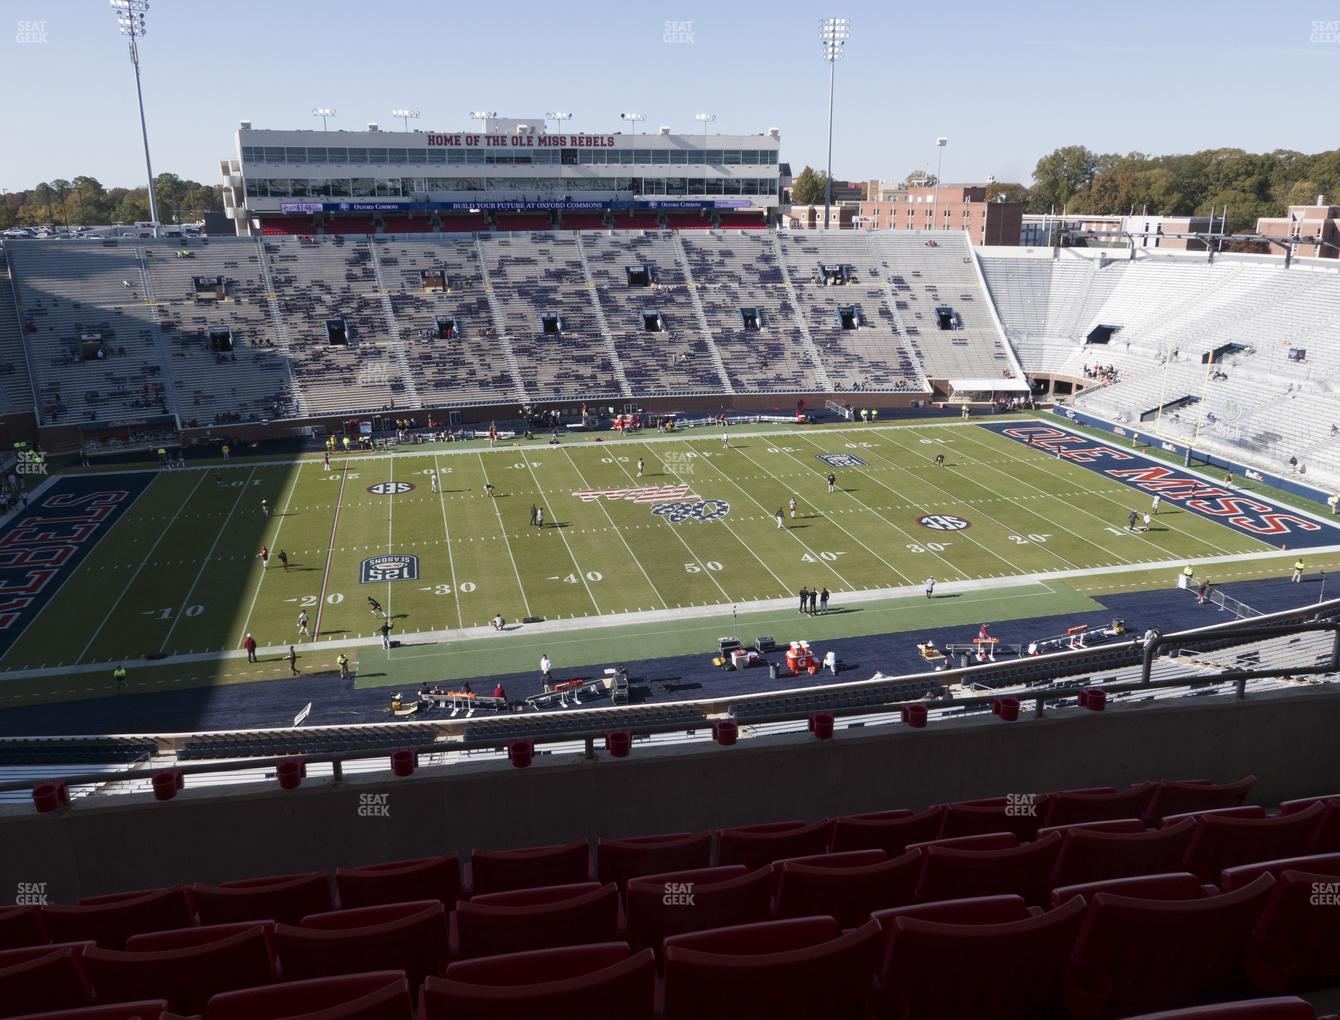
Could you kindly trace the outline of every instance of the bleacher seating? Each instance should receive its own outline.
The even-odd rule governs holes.
[[[17,310],[7,264],[0,258],[0,414],[16,414],[34,411],[33,385],[29,374]]]
[[[1325,796],[1287,802],[1276,815],[1256,805],[1217,806],[1246,794],[1255,779],[1232,783],[1185,781],[1136,784],[1127,791],[1072,791],[1038,795],[1037,804],[1132,806],[1128,792],[1191,813],[1078,822],[1027,837],[1009,831],[948,835],[902,850],[910,835],[941,835],[967,809],[998,807],[990,800],[942,805],[927,812],[891,811],[810,823],[797,821],[722,828],[716,832],[599,839],[594,862],[587,842],[475,853],[464,875],[454,855],[385,862],[359,868],[91,897],[78,905],[0,910],[0,1017],[57,1009],[110,1010],[118,1000],[150,1001],[150,1011],[223,1019],[406,1020],[416,999],[422,1017],[510,1017],[544,1006],[545,1016],[786,1017],[898,1016],[911,1020],[1026,1020],[1044,1016],[1094,1020],[1165,1007],[1193,1017],[1202,1003],[1340,986],[1340,916],[1331,904],[1340,885],[1340,852],[1266,860],[1258,855],[1307,842],[1335,804]],[[1070,881],[1065,852],[1092,840],[1117,840],[1126,874]],[[1198,868],[1140,869],[1159,860],[1130,841],[1151,835],[1168,841],[1158,849]],[[738,862],[648,874],[650,867],[707,860]],[[897,856],[882,848],[844,849],[851,841],[887,843]],[[1246,860],[1209,875],[1219,860]],[[136,1012],[87,1013],[125,1020]]]

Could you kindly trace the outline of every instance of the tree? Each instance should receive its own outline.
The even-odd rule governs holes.
[[[61,207],[63,226],[68,229],[70,224],[68,210],[68,199],[72,186],[69,181],[62,179],[57,179],[50,182],[50,187]]]
[[[1010,202],[1026,202],[1028,197],[1028,191],[1022,184],[1016,183],[995,182],[988,185],[986,189],[986,201],[991,202],[999,201]]]
[[[794,178],[791,191],[793,204],[800,205],[814,205],[821,204],[824,200],[825,188],[825,174],[817,173],[810,167],[806,166],[799,175]]]
[[[1072,199],[1088,189],[1097,172],[1099,156],[1081,145],[1072,145],[1059,148],[1038,160],[1034,172],[1034,184],[1029,193],[1029,207],[1032,212],[1046,212],[1054,208],[1058,211],[1072,204]]]

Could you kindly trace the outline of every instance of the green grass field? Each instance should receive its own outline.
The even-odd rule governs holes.
[[[793,429],[770,433],[733,431],[731,447],[723,450],[719,434],[465,450],[452,446],[335,458],[328,473],[319,459],[225,465],[159,474],[3,657],[0,670],[46,669],[167,655],[235,652],[250,631],[262,647],[304,643],[296,619],[305,608],[321,645],[374,637],[381,620],[369,613],[367,596],[380,600],[401,636],[485,626],[494,615],[560,620],[692,607],[738,604],[791,596],[803,585],[830,588],[835,608],[849,592],[981,579],[1260,552],[1271,546],[1169,506],[1146,535],[1124,531],[1126,511],[1145,508],[1146,498],[1077,465],[1065,463],[970,424]],[[675,522],[630,499],[580,500],[576,491],[681,485],[711,505],[730,504],[724,518]],[[360,583],[362,561],[390,554],[418,556],[419,579]],[[836,470],[840,492],[826,494],[821,454],[853,454],[868,463]],[[938,531],[917,522],[935,514],[970,520],[966,530]],[[261,545],[288,551],[290,570],[258,560]],[[794,495],[799,513],[779,531],[772,515]],[[545,528],[527,523],[532,502],[545,508]],[[636,479],[637,458],[645,460],[645,478]]]

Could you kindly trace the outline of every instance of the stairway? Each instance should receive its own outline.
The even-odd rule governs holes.
[[[834,387],[828,375],[817,347],[809,330],[804,311],[791,279],[787,265],[775,232],[769,232],[772,246],[785,287],[794,310],[795,321],[801,334],[805,348],[813,364],[818,388],[824,392],[835,392]]]
[[[408,361],[402,337],[395,317],[394,308],[383,276],[381,264],[377,252],[378,245],[374,237],[369,243],[376,281],[387,324],[388,342],[405,387],[407,401],[409,408],[419,408],[423,407]]]
[[[718,348],[714,342],[712,332],[699,296],[696,284],[688,263],[687,255],[678,232],[674,232],[672,236],[677,260],[685,281],[703,339],[706,344],[714,365],[718,373],[724,393],[732,396],[735,391]]]
[[[270,316],[275,332],[275,346],[282,354],[285,365],[289,375],[290,388],[296,405],[296,417],[304,417],[309,413],[304,394],[292,369],[293,358],[274,286],[264,245],[264,236],[258,236],[255,241]]]
[[[576,234],[576,246],[588,289],[594,315],[600,328],[619,388],[619,393],[626,398],[632,397],[631,387],[626,377],[623,365],[618,355],[617,347],[607,321],[597,293],[596,287],[582,243],[580,233]]]
[[[519,368],[519,364],[506,331],[504,318],[495,296],[488,267],[488,260],[479,235],[475,234],[475,243],[480,265],[480,270],[483,287],[494,323],[497,339],[506,365],[513,378],[515,389],[515,398],[523,405],[530,405],[530,398],[526,390]]]

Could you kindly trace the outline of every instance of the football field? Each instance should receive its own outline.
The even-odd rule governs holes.
[[[1107,476],[972,423],[753,431],[733,430],[728,449],[717,430],[691,435],[465,449],[452,445],[337,456],[327,471],[320,459],[227,464],[154,474],[113,525],[18,631],[0,659],[2,671],[46,669],[160,656],[236,652],[249,632],[263,648],[325,644],[375,637],[383,619],[369,611],[368,596],[378,599],[399,635],[487,626],[493,616],[555,620],[744,603],[793,596],[803,586],[829,590],[836,607],[847,593],[981,579],[1215,557],[1279,549],[1273,544],[1166,501],[1147,532],[1127,530],[1128,511],[1149,509],[1150,496]],[[531,505],[544,509],[543,527],[530,523]],[[268,568],[258,558],[263,545],[272,552]],[[92,476],[114,487],[118,474]],[[827,492],[828,472],[836,474],[836,492]],[[305,610],[310,638],[298,626]]]

